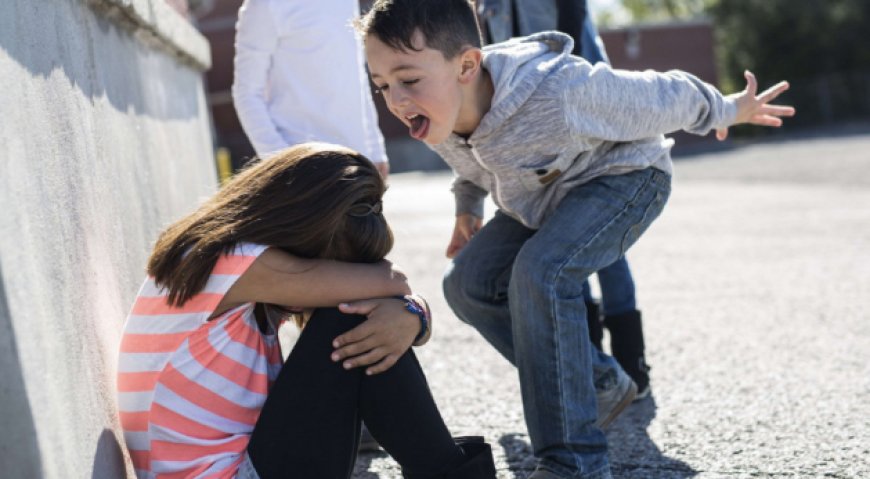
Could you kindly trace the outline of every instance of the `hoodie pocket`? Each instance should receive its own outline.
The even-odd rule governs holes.
[[[565,174],[568,168],[571,164],[572,158],[564,156],[554,155],[550,155],[543,158],[541,161],[531,165],[521,165],[519,174],[521,182],[526,189],[530,191],[536,191],[547,187],[552,184]]]

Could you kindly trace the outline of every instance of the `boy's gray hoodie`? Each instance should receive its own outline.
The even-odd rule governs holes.
[[[600,176],[621,174],[650,167],[671,173],[670,151],[673,142],[661,134],[683,129],[699,135],[729,125],[736,117],[736,106],[712,86],[685,72],[635,72],[614,70],[604,63],[593,65],[571,54],[574,42],[569,36],[556,32],[545,32],[485,47],[483,64],[495,86],[490,109],[467,140],[455,134],[433,148],[453,169],[457,176],[453,186],[458,214],[469,213],[483,217],[483,199],[490,192],[499,208],[528,227],[537,229],[571,188]]]

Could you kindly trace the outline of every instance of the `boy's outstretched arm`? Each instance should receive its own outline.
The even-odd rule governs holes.
[[[789,84],[785,80],[757,95],[757,81],[753,73],[747,70],[743,73],[747,83],[746,88],[741,92],[727,96],[735,101],[737,109],[737,114],[733,124],[746,123],[774,127],[782,126],[782,117],[792,117],[795,113],[795,109],[790,106],[773,105],[768,104],[789,88]],[[716,129],[716,138],[721,141],[726,139],[728,135],[728,128]]]

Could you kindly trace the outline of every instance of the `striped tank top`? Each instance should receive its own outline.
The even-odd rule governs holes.
[[[281,352],[274,329],[265,335],[260,332],[254,314],[254,303],[246,303],[207,321],[228,290],[267,247],[261,245],[240,244],[229,254],[223,255],[217,262],[204,288],[181,307],[167,305],[165,289],[158,288],[150,277],[145,280],[125,324],[120,350],[118,381],[118,396],[120,420],[128,450],[139,478],[184,477],[233,478],[243,460],[249,439],[271,385],[279,373],[282,363]]]

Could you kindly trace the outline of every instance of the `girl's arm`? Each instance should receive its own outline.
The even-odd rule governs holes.
[[[216,315],[246,302],[257,302],[304,308],[317,307],[334,307],[341,303],[364,299],[410,294],[407,278],[387,261],[373,264],[347,263],[329,260],[299,258],[275,248],[269,248],[261,254],[228,291],[216,310]]]

